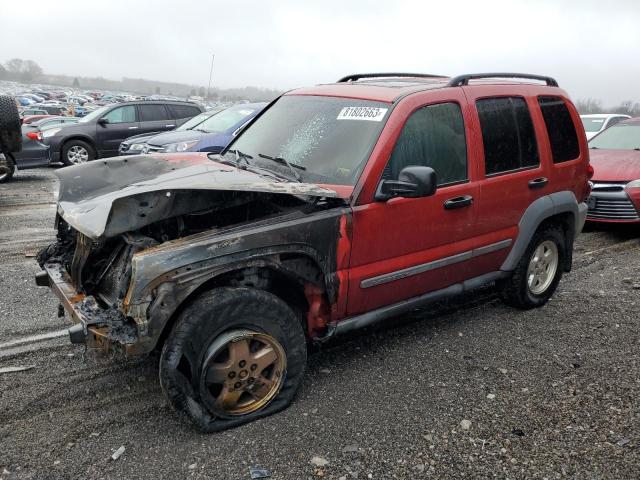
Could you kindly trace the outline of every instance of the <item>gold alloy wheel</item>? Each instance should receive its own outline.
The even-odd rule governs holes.
[[[219,415],[230,416],[244,415],[255,412],[267,405],[279,392],[283,382],[286,369],[286,356],[283,348],[275,338],[267,334],[246,330],[234,330],[220,335],[212,344],[208,350],[202,367],[201,384],[202,397],[211,411]]]
[[[530,291],[535,295],[539,295],[545,292],[549,287],[553,281],[558,267],[559,257],[557,245],[552,240],[546,240],[538,245],[531,257],[527,272],[527,280]]]

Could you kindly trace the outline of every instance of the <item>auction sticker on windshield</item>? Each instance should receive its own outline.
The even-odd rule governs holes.
[[[384,117],[388,109],[387,108],[369,107],[344,107],[339,113],[336,120],[360,120],[380,122]]]

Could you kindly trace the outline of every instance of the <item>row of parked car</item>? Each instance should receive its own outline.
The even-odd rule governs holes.
[[[219,108],[207,111],[200,105],[192,102],[160,100],[138,100],[102,106],[84,117],[52,116],[24,117],[22,125],[22,151],[12,153],[18,169],[36,168],[55,163],[70,165],[87,162],[99,158],[153,152],[220,152],[238,132],[242,127],[265,107],[267,103],[244,103],[225,108]],[[0,181],[9,179],[11,175],[5,174]]]

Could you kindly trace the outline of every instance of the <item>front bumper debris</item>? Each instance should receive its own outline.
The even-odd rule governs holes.
[[[61,264],[50,263],[44,265],[44,272],[36,273],[36,284],[40,286],[49,286],[54,294],[58,297],[62,307],[69,315],[74,324],[69,330],[70,339],[71,343],[80,343],[106,352],[121,350],[128,356],[138,355],[144,353],[142,345],[138,341],[138,336],[134,321],[126,318],[123,313],[114,308],[102,308],[96,301],[94,297],[77,292],[68,273]]]

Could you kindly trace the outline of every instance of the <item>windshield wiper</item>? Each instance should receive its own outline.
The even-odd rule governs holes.
[[[236,166],[237,164],[238,168],[242,168],[246,170],[247,166],[251,165],[251,164],[248,160],[254,158],[250,155],[242,152],[236,149],[235,150],[231,149],[226,152],[227,153],[231,153],[235,154]],[[245,164],[244,167],[240,166],[240,161],[243,160]]]
[[[274,161],[275,162],[287,166],[294,176],[298,182],[302,182],[301,176],[295,171],[295,167],[301,170],[306,170],[306,167],[299,165],[291,163],[282,157],[275,157],[267,155],[261,153],[257,153],[259,157]]]

